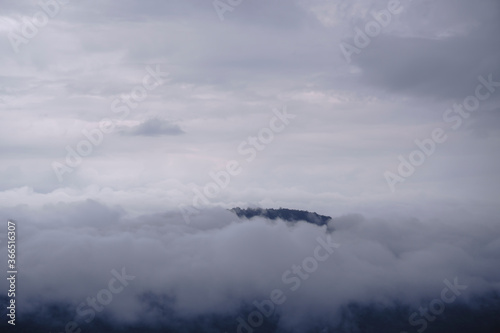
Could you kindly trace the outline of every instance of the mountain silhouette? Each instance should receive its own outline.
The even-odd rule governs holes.
[[[280,219],[291,222],[304,221],[315,224],[321,226],[326,225],[332,219],[330,216],[320,215],[314,212],[282,208],[276,209],[250,208],[242,209],[244,208],[236,207],[229,210],[236,214],[240,218],[245,218],[250,219],[254,217],[262,217],[267,218],[273,220]]]

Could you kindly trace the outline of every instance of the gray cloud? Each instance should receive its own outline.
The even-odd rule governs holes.
[[[173,135],[177,135],[185,133],[178,125],[169,122],[165,120],[157,118],[153,118],[145,121],[140,124],[121,130],[122,135],[137,136],[149,136],[153,137],[156,136]]]
[[[355,30],[371,20],[370,10],[383,10],[388,1],[275,1],[266,3],[242,2],[221,22],[211,2],[197,1],[164,3],[160,1],[142,2],[128,0],[117,4],[112,1],[70,2],[15,54],[7,38],[12,29],[41,9],[36,1],[5,3],[0,26],[0,69],[2,80],[0,91],[2,117],[0,139],[3,155],[0,173],[9,176],[0,178],[1,202],[12,202],[12,193],[21,193],[24,185],[35,191],[20,201],[47,201],[68,191],[85,197],[94,186],[114,194],[110,197],[129,201],[132,195],[149,198],[148,202],[157,202],[154,210],[163,209],[164,203],[150,199],[152,191],[169,200],[167,205],[188,204],[191,196],[189,185],[209,182],[208,174],[229,160],[241,158],[237,152],[238,145],[266,125],[270,108],[285,105],[301,120],[288,128],[215,200],[214,204],[269,202],[300,208],[328,208],[332,200],[340,200],[343,212],[362,206],[393,202],[381,175],[388,169],[397,167],[398,155],[412,152],[415,139],[426,137],[436,126],[446,126],[442,120],[444,110],[474,91],[477,76],[491,74],[499,81],[498,2],[491,0],[474,3],[463,1],[403,1],[405,10],[348,65],[339,52],[339,42],[350,40]],[[408,180],[398,191],[398,198],[413,203],[420,201],[424,192],[432,203],[449,197],[455,204],[498,197],[497,173],[483,171],[486,164],[493,170],[499,166],[499,160],[492,152],[498,150],[498,113],[494,112],[500,95],[496,92],[465,123],[423,166],[425,170]],[[66,146],[74,146],[83,139],[82,130],[97,127],[102,118],[111,118],[131,139],[110,135],[60,184],[51,167],[51,162],[66,159]],[[161,64],[162,71],[170,73],[168,82],[148,93],[148,97],[123,120],[111,108],[112,102],[141,83],[145,66]],[[157,140],[144,149],[143,136],[182,134],[183,130],[191,135],[177,135],[175,143]],[[464,156],[474,156],[475,164],[456,163]],[[173,123],[154,118],[182,121],[182,129]],[[465,187],[457,188],[458,183],[469,183],[477,192]],[[158,160],[159,150],[168,152],[166,159]],[[478,127],[487,129],[487,136],[478,135]],[[143,164],[134,164],[138,153]]]
[[[381,37],[368,47],[366,51],[360,54],[358,63],[363,71],[362,78],[374,86],[387,87],[391,92],[415,94],[440,98],[460,98],[470,94],[479,75],[493,74],[496,79],[500,77],[498,69],[500,65],[500,39],[492,39],[490,34],[482,29],[477,29],[466,37],[460,36],[444,38],[444,40],[428,39],[417,37]]]

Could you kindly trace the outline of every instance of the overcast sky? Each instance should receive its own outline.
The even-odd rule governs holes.
[[[498,171],[500,87],[479,90],[483,95],[490,93],[466,119],[444,121],[445,111],[475,93],[479,76],[500,83],[500,5],[499,1],[405,0],[390,8],[389,1],[342,1],[304,0],[242,1],[239,5],[215,8],[211,1],[72,1],[43,9],[34,1],[1,1],[0,27],[0,206],[69,202],[92,198],[104,203],[120,205],[132,212],[153,212],[192,204],[196,186],[201,189],[211,181],[209,173],[224,170],[228,161],[238,160],[241,172],[230,179],[229,185],[208,201],[210,205],[226,207],[252,205],[308,209],[327,214],[374,211],[380,209],[408,210],[434,206],[453,208],[471,205],[494,210],[500,196]],[[429,138],[437,127],[446,138],[404,182],[396,182],[392,192],[384,173],[398,175],[399,155],[407,159],[417,147],[414,141]],[[82,131],[94,132],[104,123],[115,127],[104,133],[102,143],[91,146],[91,153],[58,177],[55,166],[66,165],[67,147],[76,150],[79,143],[87,140]],[[259,135],[274,117],[273,109],[296,116],[250,159],[249,145],[242,142]],[[372,13],[393,10],[383,29],[377,30]],[[128,108],[122,99],[139,87],[140,101]],[[371,27],[369,41],[355,41],[356,34]],[[120,105],[130,112],[115,112]],[[156,70],[158,81],[149,73]]]
[[[496,0],[375,0],[180,0],[176,1],[102,0],[0,1],[0,220],[18,220],[19,258],[19,312],[46,316],[55,331],[64,326],[36,307],[60,303],[72,313],[85,296],[94,295],[110,279],[111,270],[123,267],[137,278],[103,313],[122,322],[165,322],[176,316],[227,314],[235,327],[238,307],[266,297],[273,288],[283,287],[282,273],[314,252],[319,237],[331,237],[342,247],[318,268],[318,273],[280,309],[280,324],[288,328],[318,317],[332,319],[350,302],[378,302],[385,305],[397,300],[412,305],[438,297],[444,280],[456,277],[469,286],[461,301],[499,290],[500,114],[500,2]],[[235,206],[303,209],[334,217],[327,228],[301,222],[292,227],[282,221],[271,223],[262,219],[244,223],[226,210]],[[6,267],[7,256],[0,256],[0,266]],[[6,291],[6,279],[0,285]]]

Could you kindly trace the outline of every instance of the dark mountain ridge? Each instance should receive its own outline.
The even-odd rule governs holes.
[[[250,219],[254,217],[262,217],[267,218],[273,220],[280,219],[291,222],[304,221],[321,226],[326,225],[332,219],[330,216],[320,215],[314,212],[307,211],[282,208],[277,209],[249,208],[244,209],[239,207],[236,207],[229,210],[236,214],[240,218],[245,218]]]

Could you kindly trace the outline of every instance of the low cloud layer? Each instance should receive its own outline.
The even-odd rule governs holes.
[[[99,320],[127,325],[172,326],[179,321],[208,316],[222,316],[237,327],[241,309],[253,309],[254,303],[270,299],[272,290],[281,289],[286,300],[274,309],[278,324],[282,328],[304,327],[318,321],[330,325],[338,324],[344,307],[352,303],[392,308],[395,303],[415,307],[440,296],[446,280],[468,286],[457,299],[457,304],[468,304],[474,297],[500,291],[500,235],[498,223],[494,219],[470,220],[471,216],[442,216],[432,220],[381,218],[372,218],[354,214],[333,218],[329,225],[334,231],[305,222],[290,223],[259,218],[239,220],[232,212],[221,209],[204,210],[187,225],[178,213],[168,212],[130,218],[122,208],[104,206],[94,201],[46,206],[41,209],[12,209],[0,211],[1,220],[16,216],[18,227],[19,294],[17,300],[21,317],[30,313],[40,316],[44,307],[60,304],[70,307],[65,320],[75,320],[83,327],[90,318],[89,306],[83,306],[88,297],[96,297],[100,290],[108,288],[109,281],[119,272],[134,277],[101,312],[94,311]],[[318,239],[339,245],[334,251],[316,250],[322,243]],[[315,251],[327,260],[317,262],[316,268],[309,258],[315,258]],[[294,264],[312,271],[294,271]],[[3,280],[0,286],[4,291],[8,284]],[[7,266],[2,255],[0,265]],[[3,244],[1,252],[7,252]]]

